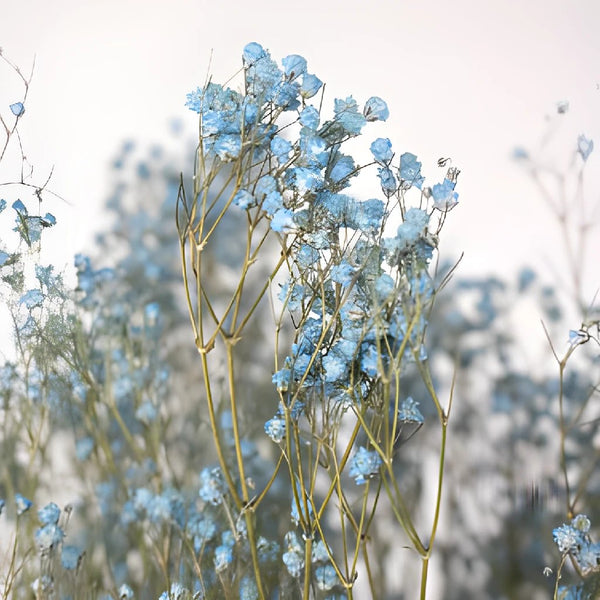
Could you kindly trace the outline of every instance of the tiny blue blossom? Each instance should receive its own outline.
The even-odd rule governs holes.
[[[82,553],[80,549],[75,546],[71,545],[67,545],[62,548],[61,557],[61,563],[64,569],[68,570],[72,570],[76,569],[79,563]]]
[[[118,592],[118,596],[119,600],[133,600],[135,596],[133,591],[131,587],[127,584],[123,584],[119,587]]]
[[[319,90],[322,86],[322,81],[316,76],[312,74],[304,73],[300,89],[300,94],[304,99],[308,99],[314,96]]]
[[[304,567],[304,560],[303,555],[301,551],[290,550],[283,554],[282,559],[289,573],[293,577],[298,578],[301,574]]]
[[[5,505],[5,501],[4,499],[0,499],[0,517],[4,509]]]
[[[378,168],[378,177],[379,177],[383,193],[388,197],[392,196],[396,192],[398,185],[394,176],[393,172],[388,167]]]
[[[306,127],[312,130],[316,130],[319,124],[320,118],[319,111],[315,107],[311,106],[306,106],[301,113],[299,119],[301,124]]]
[[[263,48],[261,45],[255,42],[250,42],[244,47],[243,52],[243,58],[246,62],[250,64],[258,60],[267,56],[267,52]]]
[[[320,590],[329,591],[339,583],[338,577],[333,565],[329,564],[317,566],[314,573],[317,586]]]
[[[276,443],[280,443],[284,439],[286,430],[286,423],[284,418],[276,416],[266,422],[264,427],[266,434],[270,437],[272,441]]]
[[[25,111],[24,103],[20,102],[16,102],[16,103],[11,104],[9,108],[10,108],[11,112],[17,117],[19,117],[23,115]]]
[[[351,477],[355,478],[356,484],[360,485],[366,483],[368,479],[377,474],[382,463],[381,458],[376,451],[369,451],[364,447],[361,446],[357,451],[351,460],[349,473]]]
[[[241,189],[234,196],[232,201],[235,205],[244,210],[249,208],[255,204],[255,200],[253,195],[246,190]]]
[[[344,100],[340,99],[335,99],[334,104],[334,110],[336,117],[336,121],[340,123],[346,132],[351,135],[359,135],[366,122],[365,117],[359,113],[357,102],[350,96]]]
[[[217,573],[221,573],[223,571],[232,563],[233,559],[233,551],[231,546],[227,545],[220,545],[216,547],[214,557],[214,566]]]
[[[398,413],[398,417],[401,421],[419,423],[424,423],[424,418],[418,408],[419,403],[409,396],[400,405]]]
[[[447,179],[444,179],[444,182],[440,184],[435,184],[432,189],[432,195],[434,202],[434,207],[442,212],[446,212],[452,209],[458,202],[458,194],[454,191],[455,183]]]
[[[225,490],[225,483],[220,468],[218,467],[210,468],[205,466],[200,475],[200,485],[199,494],[203,501],[216,505],[221,504]]]
[[[372,154],[376,161],[383,165],[387,165],[393,158],[394,154],[392,150],[392,146],[391,141],[387,138],[378,138],[370,145],[370,150]]]
[[[19,302],[24,305],[30,310],[37,307],[41,306],[43,302],[44,298],[43,292],[39,289],[34,289],[28,291],[22,295]]]
[[[17,515],[21,515],[29,510],[33,504],[30,500],[18,493],[15,495],[15,499],[17,510]]]
[[[271,141],[270,145],[271,151],[276,157],[279,163],[282,164],[286,162],[289,158],[289,155],[292,150],[292,144],[287,140],[279,136],[275,136]]]
[[[375,96],[368,99],[364,106],[363,113],[367,121],[378,121],[376,120],[386,121],[389,116],[389,111],[386,102],[377,96]]]
[[[42,508],[38,510],[38,517],[41,523],[45,525],[52,524],[57,524],[60,517],[61,510],[53,501]]]
[[[288,233],[294,229],[294,225],[293,214],[290,210],[284,208],[277,211],[273,216],[271,222],[271,229],[276,232],[281,233]]]
[[[38,529],[35,534],[35,540],[39,548],[42,552],[46,551],[56,546],[61,543],[64,537],[64,532],[57,524],[48,524],[43,527]]]
[[[425,178],[421,175],[421,163],[417,159],[416,155],[408,152],[401,155],[400,162],[400,177],[409,187],[413,185],[419,189],[421,188]]]
[[[291,80],[295,79],[306,72],[307,65],[307,61],[302,56],[296,55],[290,55],[282,59],[282,63],[284,70],[285,75]]]

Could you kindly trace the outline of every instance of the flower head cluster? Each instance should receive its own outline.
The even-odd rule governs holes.
[[[589,534],[591,523],[587,516],[580,514],[573,518],[569,524],[565,524],[554,529],[553,534],[553,538],[561,553],[571,555],[576,561],[584,573],[588,572],[600,566],[600,543],[596,543],[592,542]]]

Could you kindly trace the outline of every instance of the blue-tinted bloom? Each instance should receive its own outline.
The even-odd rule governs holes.
[[[343,100],[339,99],[335,99],[334,104],[334,112],[336,121],[341,124],[344,130],[351,135],[359,135],[366,122],[365,118],[358,110],[358,104],[351,96]]]
[[[398,185],[394,176],[390,168],[384,167],[378,169],[378,175],[381,184],[382,190],[387,197],[392,196],[396,192]]]
[[[594,147],[593,140],[587,138],[584,134],[579,135],[577,140],[578,148],[577,148],[579,153],[582,157],[586,162]]]
[[[361,446],[353,457],[350,462],[350,476],[355,478],[356,484],[364,484],[369,479],[378,473],[379,468],[382,463],[381,458],[376,451],[369,451],[364,447]]]
[[[62,548],[61,557],[61,562],[64,569],[69,570],[73,570],[77,568],[80,558],[82,554],[81,550],[75,546],[71,545],[67,545]]]
[[[342,260],[339,264],[335,265],[331,268],[330,275],[331,280],[345,287],[349,285],[352,281],[355,271],[354,267],[345,260]]]
[[[1,212],[5,209],[7,205],[6,200],[2,199],[0,199],[0,212]]]
[[[451,209],[458,203],[458,194],[454,191],[455,183],[445,178],[442,184],[435,184],[432,189],[432,195],[434,202],[434,207],[443,212],[449,211]]]
[[[0,515],[1,515],[4,509],[5,505],[5,501],[4,499],[0,499]]]
[[[311,106],[306,106],[303,110],[300,115],[299,119],[301,124],[306,127],[312,130],[316,130],[319,124],[320,118],[319,111],[315,107]]]
[[[240,582],[239,589],[239,594],[240,600],[257,600],[259,596],[257,587],[256,583],[254,579],[248,576],[243,576]]]
[[[314,563],[324,562],[328,562],[330,559],[326,546],[323,540],[319,540],[313,543],[311,551],[311,562]]]
[[[278,391],[286,392],[288,388],[290,380],[290,371],[287,367],[275,372],[272,378],[272,382],[276,385]]]
[[[255,200],[252,194],[246,190],[241,189],[237,192],[231,202],[242,209],[247,209],[255,204]]]
[[[21,216],[26,216],[28,215],[28,211],[27,209],[21,200],[17,200],[12,204],[12,208]]]
[[[569,330],[569,345],[572,347],[582,344],[586,342],[590,339],[588,334],[584,331],[580,330]]]
[[[254,195],[259,203],[270,193],[278,190],[277,182],[273,176],[269,175],[265,175],[259,179],[255,186]]]
[[[168,592],[166,591],[160,595],[159,600],[185,600],[189,595],[189,590],[177,582],[172,583]]]
[[[232,546],[228,545],[220,545],[215,548],[214,563],[215,569],[218,574],[223,571],[233,562],[233,551]]]
[[[244,61],[250,64],[258,60],[267,56],[268,54],[261,45],[255,42],[250,42],[244,47],[243,52],[243,57]]]
[[[392,159],[394,154],[392,150],[392,146],[391,141],[387,138],[378,138],[371,144],[370,149],[372,154],[376,161],[383,165],[387,165]]]
[[[215,138],[212,148],[213,152],[222,160],[226,162],[238,158],[240,154],[242,145],[241,140],[241,136],[238,134],[222,134]]]
[[[282,59],[282,63],[284,70],[285,75],[291,80],[295,79],[306,72],[307,65],[307,61],[302,56],[296,55],[290,55]]]
[[[339,580],[336,572],[332,564],[327,564],[325,565],[316,566],[314,573],[316,584],[319,589],[326,591],[330,590],[338,584]]]
[[[138,407],[135,413],[136,419],[148,426],[155,421],[158,415],[158,411],[156,407],[151,400],[146,400]]]
[[[272,216],[279,210],[284,208],[283,202],[283,198],[280,192],[275,190],[268,193],[265,198],[262,204],[262,209],[268,214]]]
[[[273,100],[275,105],[283,108],[286,110],[294,110],[296,109],[301,105],[298,99],[299,87],[297,83],[291,83],[286,81],[279,86],[276,94]]]
[[[220,468],[218,467],[211,468],[205,467],[200,474],[200,483],[199,496],[206,502],[216,505],[221,504],[225,491],[225,483]]]
[[[41,290],[30,290],[24,293],[19,301],[20,303],[25,305],[27,308],[31,309],[41,305],[44,300],[44,295]]]
[[[321,185],[323,180],[320,172],[316,169],[305,167],[293,167],[286,172],[292,177],[292,184],[294,188],[299,194],[303,195],[309,192],[316,191]]]
[[[300,576],[304,567],[304,559],[303,554],[301,550],[299,552],[294,549],[288,551],[283,554],[282,559],[288,571],[291,576],[296,578]]]
[[[30,500],[18,493],[15,495],[15,499],[17,510],[17,515],[21,515],[29,510],[33,504]]]
[[[284,439],[286,430],[286,424],[285,419],[279,416],[276,416],[271,419],[265,423],[264,429],[266,434],[270,437],[272,441],[276,443],[280,443]]]
[[[378,302],[382,303],[386,301],[391,295],[395,288],[395,283],[393,278],[387,273],[382,273],[377,279],[375,283],[375,290]]]
[[[38,529],[35,534],[35,540],[41,552],[47,551],[61,543],[64,537],[64,532],[57,524],[48,524],[43,527]]]
[[[424,418],[418,408],[419,403],[409,396],[400,405],[398,413],[398,417],[401,421],[419,423],[424,423]]]
[[[322,82],[319,78],[312,74],[304,73],[300,89],[300,94],[304,99],[308,99],[314,96],[318,92],[322,85]]]
[[[338,154],[336,157],[336,162],[329,172],[329,179],[335,183],[339,182],[351,175],[355,169],[355,166],[353,158],[349,156]]]
[[[400,177],[409,187],[413,185],[419,189],[421,188],[425,178],[421,175],[421,163],[417,159],[416,155],[407,152],[401,155],[400,162]]]
[[[22,116],[24,114],[25,110],[24,104],[21,102],[17,102],[10,105],[10,109],[13,114],[18,117]]]
[[[363,113],[367,121],[378,121],[376,120],[386,121],[389,116],[389,111],[385,101],[378,97],[375,96],[368,99],[363,109]]]
[[[279,209],[273,216],[271,222],[271,229],[276,232],[283,233],[288,233],[294,229],[294,225],[293,214],[291,210],[285,209]]]
[[[380,365],[379,358],[380,358],[378,349],[374,343],[367,342],[362,345],[361,352],[361,369],[368,377],[376,377],[378,374]]]
[[[553,530],[553,538],[561,553],[577,553],[579,550],[586,542],[585,536],[586,532],[579,529],[573,526],[573,521],[579,517],[575,517],[570,524],[565,524]]]
[[[279,136],[275,136],[271,141],[270,147],[273,154],[277,159],[280,164],[284,164],[289,158],[289,155],[292,150],[292,144],[287,140]]]
[[[41,523],[45,525],[52,524],[57,524],[60,517],[61,510],[53,501],[42,508],[38,510],[38,517]]]

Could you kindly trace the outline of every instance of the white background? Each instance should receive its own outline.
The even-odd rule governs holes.
[[[366,142],[379,135],[392,138],[396,152],[410,151],[418,155],[432,184],[444,175],[434,164],[440,156],[450,156],[462,172],[459,180],[460,204],[451,215],[445,237],[445,251],[453,257],[465,251],[462,272],[505,274],[524,262],[543,268],[561,263],[558,231],[530,180],[511,157],[514,146],[536,147],[559,100],[569,100],[570,112],[560,119],[559,145],[564,155],[549,160],[558,167],[567,163],[580,132],[600,142],[600,44],[598,38],[599,0],[469,0],[405,2],[401,0],[358,1],[308,0],[293,3],[280,0],[218,2],[179,0],[165,2],[134,0],[73,1],[18,0],[4,6],[0,26],[0,42],[7,57],[27,71],[36,55],[35,73],[21,130],[26,152],[40,181],[54,165],[51,187],[70,203],[49,199],[46,209],[60,216],[60,235],[53,236],[58,263],[69,264],[74,251],[93,251],[91,232],[103,223],[99,215],[107,193],[109,165],[124,138],[157,143],[167,136],[169,119],[180,117],[193,133],[196,116],[183,106],[186,93],[204,81],[213,49],[211,70],[215,81],[223,81],[240,67],[241,48],[249,41],[259,41],[278,59],[293,52],[306,56],[310,70],[327,83],[327,100],[352,94],[360,102],[375,94],[387,100],[392,115],[383,128],[367,130]],[[0,73],[1,113],[8,117],[6,90],[18,92],[13,75],[4,67]],[[588,273],[592,294],[600,279],[595,259],[600,246],[596,243]],[[598,152],[589,158],[585,177],[590,180],[598,170]],[[589,200],[596,202],[600,186],[590,186]],[[10,177],[3,168],[3,182]]]

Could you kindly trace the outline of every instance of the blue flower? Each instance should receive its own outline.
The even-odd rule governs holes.
[[[33,504],[30,500],[18,493],[15,495],[15,499],[17,510],[17,515],[21,515],[29,510]]]
[[[304,99],[308,99],[314,96],[318,92],[322,85],[322,81],[314,75],[306,73],[304,73],[300,89],[300,94]]]
[[[278,210],[273,216],[271,222],[271,229],[276,232],[281,233],[287,233],[293,230],[294,226],[293,213],[289,210],[284,208]]]
[[[228,545],[220,545],[215,548],[214,560],[214,564],[216,572],[220,573],[226,569],[233,561],[233,551],[232,546]]]
[[[353,158],[342,154],[337,154],[335,158],[335,163],[329,172],[329,179],[335,183],[339,183],[353,173],[355,166]]]
[[[327,591],[330,590],[338,584],[339,580],[336,572],[332,564],[316,566],[314,574],[317,587],[321,590]]]
[[[376,120],[386,121],[389,116],[389,111],[385,101],[378,97],[375,96],[368,99],[363,109],[363,113],[367,121],[378,121]]]
[[[168,592],[166,591],[160,595],[159,600],[185,600],[189,595],[189,590],[177,582],[172,583]]]
[[[53,501],[42,508],[38,510],[38,517],[41,523],[45,525],[52,524],[57,524],[60,517],[61,510]]]
[[[206,502],[208,502],[214,505],[220,505],[225,494],[225,483],[220,468],[218,467],[210,468],[205,466],[200,475],[200,483],[199,496]]]
[[[237,192],[233,198],[232,203],[244,210],[249,208],[255,205],[255,200],[253,195],[246,190],[242,189]]]
[[[361,446],[351,460],[349,475],[355,478],[356,484],[360,485],[366,483],[368,479],[377,474],[382,462],[381,458],[376,451],[369,451],[364,447]]]
[[[261,45],[255,42],[250,42],[244,47],[243,52],[243,58],[246,63],[251,64],[268,55]]]
[[[370,145],[370,150],[372,154],[376,161],[383,165],[387,165],[392,159],[394,154],[392,150],[392,146],[391,141],[387,138],[378,138]]]
[[[300,576],[304,567],[304,559],[302,549],[292,548],[283,554],[282,559],[288,571],[291,576],[296,578]]]
[[[315,107],[311,106],[306,106],[300,114],[299,120],[302,125],[312,130],[316,130],[319,124],[320,120],[320,116],[319,112]]]
[[[409,396],[402,402],[399,408],[398,413],[398,417],[401,421],[417,423],[424,423],[424,418],[418,408],[419,403]]]
[[[24,104],[21,102],[17,102],[10,105],[10,109],[13,114],[18,117],[20,117],[24,114],[25,110]]]
[[[286,424],[285,419],[279,416],[276,416],[271,419],[265,423],[264,429],[266,434],[270,437],[273,442],[278,443],[282,442],[285,436],[286,428]]]
[[[272,381],[276,386],[277,390],[283,392],[287,391],[290,381],[290,369],[284,368],[273,374]]]
[[[355,271],[354,267],[345,260],[342,260],[339,264],[335,265],[331,268],[330,275],[331,280],[345,287],[349,285],[352,281]]]
[[[212,146],[212,151],[223,161],[228,162],[239,157],[242,147],[241,136],[238,134],[223,134],[216,137]]]
[[[296,55],[290,55],[282,59],[282,64],[284,68],[284,72],[286,76],[291,80],[295,79],[306,72],[307,65],[307,61],[302,56]]]
[[[585,162],[593,150],[594,146],[593,140],[587,138],[584,134],[579,135],[577,140],[578,146],[577,150],[582,157]]]
[[[279,136],[275,136],[271,141],[270,146],[271,151],[277,159],[280,164],[284,164],[289,158],[289,155],[292,150],[292,144],[287,140]]]
[[[283,198],[280,192],[275,190],[268,193],[265,198],[262,204],[262,208],[265,212],[271,216],[275,214],[279,210],[284,208],[283,202]]]
[[[61,543],[64,537],[64,532],[57,524],[48,524],[43,527],[38,529],[35,534],[35,540],[39,547],[40,551],[44,552],[47,551]]]
[[[339,123],[348,134],[353,135],[359,135],[366,122],[365,117],[359,113],[357,102],[350,96],[344,100],[335,98],[334,105],[335,120]]]
[[[0,515],[1,515],[5,506],[5,501],[4,499],[0,499]]]
[[[424,179],[420,172],[421,168],[421,163],[417,159],[416,155],[407,152],[401,155],[400,162],[400,177],[402,181],[406,183],[409,187],[413,185],[419,189],[421,189]]]
[[[561,553],[577,552],[584,542],[582,533],[570,525],[563,524],[563,525],[553,530],[553,538]]]
[[[273,176],[269,175],[265,175],[259,179],[257,183],[254,191],[254,195],[259,203],[270,193],[278,190],[277,182]]]
[[[446,178],[445,178],[443,183],[434,185],[432,191],[432,195],[434,202],[434,207],[442,212],[446,212],[452,209],[458,202],[458,194],[454,191],[455,183]]]
[[[79,563],[80,558],[82,554],[81,550],[75,546],[71,545],[67,545],[62,548],[61,557],[61,563],[64,569],[68,570],[72,570],[76,569]]]
[[[392,196],[396,192],[398,185],[394,176],[391,170],[387,167],[383,167],[378,169],[378,175],[381,184],[382,190],[387,197]]]

